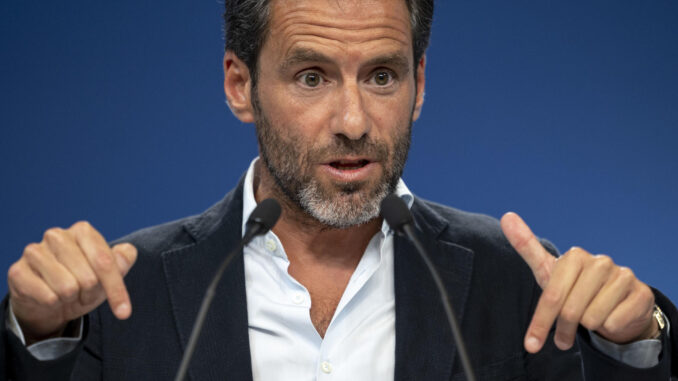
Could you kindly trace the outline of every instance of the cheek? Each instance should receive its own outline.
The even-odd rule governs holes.
[[[412,111],[406,106],[400,105],[391,109],[375,113],[371,116],[374,126],[373,138],[386,142],[391,147],[399,140],[409,134],[409,126],[411,125]],[[400,112],[393,112],[393,110],[397,110],[398,108]]]
[[[329,110],[331,110],[331,105],[318,104],[318,102],[312,103],[290,97],[288,93],[273,90],[276,95],[271,97],[266,104],[262,104],[273,127],[294,138],[311,141],[318,141],[320,135],[329,122]]]
[[[403,125],[409,125],[412,117],[412,113],[414,105],[414,97],[412,92],[407,90],[407,88],[404,88],[396,94],[389,96],[371,95],[365,96],[365,108],[370,118],[375,124],[381,128],[396,128]]]

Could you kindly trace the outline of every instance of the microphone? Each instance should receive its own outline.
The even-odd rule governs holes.
[[[189,364],[197,343],[205,319],[215,293],[216,288],[225,270],[233,259],[255,236],[264,234],[273,228],[280,216],[281,212],[281,208],[279,204],[275,199],[269,198],[259,203],[250,215],[246,223],[244,235],[239,245],[227,255],[219,267],[210,284],[206,291],[197,317],[195,322],[175,380],[179,381],[183,380],[188,369]]]
[[[246,224],[245,233],[243,237],[244,246],[255,236],[264,234],[273,228],[280,216],[281,212],[281,208],[279,204],[275,199],[269,198],[260,202],[250,215]]]
[[[389,194],[381,203],[380,214],[387,222],[392,229],[400,233],[404,233],[414,245],[427,267],[440,294],[442,303],[451,329],[458,352],[467,380],[472,381],[476,380],[464,342],[447,293],[439,274],[423,246],[416,236],[413,227],[413,217],[404,201],[399,197],[393,194]]]

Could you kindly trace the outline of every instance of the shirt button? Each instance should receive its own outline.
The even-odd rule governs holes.
[[[332,367],[330,363],[326,361],[323,361],[321,364],[321,369],[324,373],[328,374],[331,373],[332,369]]]
[[[295,293],[293,297],[293,302],[297,304],[300,304],[304,302],[305,297],[303,293],[299,292],[297,293]]]
[[[272,252],[276,250],[277,245],[276,244],[272,239],[267,239],[265,245],[267,249],[268,250]]]

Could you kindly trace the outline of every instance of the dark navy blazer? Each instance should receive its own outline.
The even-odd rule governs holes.
[[[133,243],[139,250],[138,261],[125,279],[134,308],[131,318],[125,321],[115,319],[106,302],[85,318],[85,339],[74,351],[56,360],[41,362],[31,356],[12,333],[1,324],[0,380],[172,380],[175,374],[206,288],[216,268],[230,249],[236,246],[241,237],[242,201],[242,182],[221,201],[200,215],[141,230],[119,240]],[[587,380],[668,380],[670,371],[675,377],[678,365],[670,350],[677,347],[676,337],[662,337],[664,348],[659,365],[648,370],[637,370],[609,358],[590,347],[585,331],[581,330],[575,348],[564,353],[556,349],[551,340],[541,352],[533,356],[523,350],[523,338],[540,292],[528,267],[505,239],[496,220],[486,216],[467,213],[416,198],[412,209],[418,235],[433,257],[455,308],[478,380],[582,380],[584,372]],[[394,245],[396,317],[395,380],[465,380],[437,289],[422,261],[406,239],[396,236]],[[189,369],[189,378],[196,381],[213,380],[245,381],[252,380],[243,260],[240,255],[224,274]],[[671,319],[674,333],[678,328],[678,312],[668,299],[656,291],[657,302]],[[555,253],[555,249],[545,241],[546,248]]]

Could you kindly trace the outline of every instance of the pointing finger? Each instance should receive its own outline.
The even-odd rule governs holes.
[[[508,212],[501,219],[500,223],[505,236],[513,247],[521,256],[531,269],[537,282],[543,289],[549,281],[555,260],[555,258],[547,252],[524,221],[516,213]]]
[[[111,250],[114,254],[118,270],[123,277],[128,273],[135,261],[137,252],[135,247],[128,243],[124,243],[113,246]],[[97,283],[94,287],[86,288],[81,291],[81,303],[84,305],[89,305],[91,304],[98,305],[106,299],[106,294],[97,278]],[[92,269],[88,267],[92,273]]]
[[[538,302],[525,338],[525,347],[529,352],[534,353],[540,350],[543,345],[556,318],[562,315],[562,309],[568,298],[572,289],[580,275],[582,264],[581,256],[570,255],[562,257],[555,268],[551,277]],[[577,324],[569,324],[568,319],[559,319],[558,330],[557,335],[564,340],[560,343],[556,341],[557,346],[562,349],[566,347],[567,337],[574,334]]]
[[[102,236],[86,222],[80,222],[73,227],[79,231],[76,235],[76,240],[86,256],[90,264],[97,275],[105,292],[112,311],[118,319],[127,319],[131,314],[131,303],[120,271],[118,265],[116,257]]]

